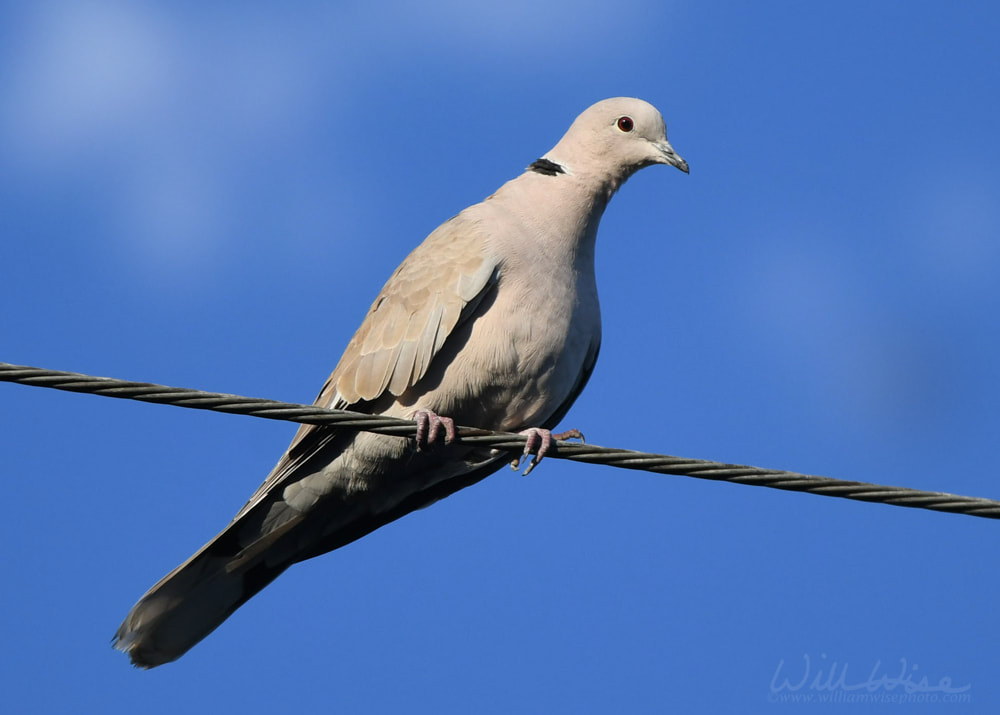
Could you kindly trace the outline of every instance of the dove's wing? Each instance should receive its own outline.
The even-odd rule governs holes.
[[[475,312],[484,295],[496,284],[500,263],[488,253],[481,226],[460,213],[439,227],[405,259],[385,284],[314,403],[319,406],[368,412],[385,396],[399,397],[421,379],[450,335]],[[287,450],[268,477],[234,519],[238,519],[311,458],[328,447],[339,436],[335,430],[302,424]]]

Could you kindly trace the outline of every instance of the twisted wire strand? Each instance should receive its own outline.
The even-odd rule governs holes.
[[[990,499],[838,479],[792,472],[561,441],[556,441],[546,456],[614,467],[770,488],[995,519],[1000,519],[1000,502]],[[271,400],[87,375],[0,362],[0,381],[126,399],[277,420],[372,432],[410,438],[416,434],[416,423],[408,420]],[[526,442],[525,436],[468,427],[456,427],[461,442],[521,453]]]

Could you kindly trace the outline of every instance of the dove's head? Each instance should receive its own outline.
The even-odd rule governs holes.
[[[605,174],[621,182],[640,168],[656,164],[668,164],[688,173],[688,164],[673,149],[667,140],[665,123],[661,114],[654,106],[640,99],[619,97],[601,101],[593,105],[580,114],[560,141],[544,158],[558,164],[570,173],[584,172]]]

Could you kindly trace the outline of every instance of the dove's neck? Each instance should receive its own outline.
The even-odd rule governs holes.
[[[495,199],[514,215],[525,230],[519,234],[531,243],[530,252],[553,259],[561,265],[573,266],[578,271],[593,272],[595,244],[600,220],[611,197],[618,187],[608,180],[593,180],[590,176],[558,171],[556,167],[539,160],[525,173],[501,187],[491,199]]]

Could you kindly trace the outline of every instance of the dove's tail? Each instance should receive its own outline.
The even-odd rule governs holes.
[[[276,510],[273,502],[264,501],[244,510],[219,534],[196,553],[153,586],[132,608],[114,637],[114,647],[129,655],[133,664],[143,668],[151,668],[176,660],[223,623],[231,614],[293,564],[341,547],[404,515],[421,508],[479,481],[499,467],[505,459],[489,454],[471,470],[409,494],[389,508],[373,511],[345,508],[343,500],[337,499],[315,505],[309,514],[292,509]]]
[[[252,559],[250,563],[241,562],[227,546],[228,528],[153,586],[133,607],[115,634],[113,644],[115,648],[127,654],[136,667],[151,668],[176,660],[208,635],[249,599],[272,581],[294,562],[290,559],[276,565],[265,559]]]

